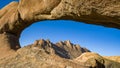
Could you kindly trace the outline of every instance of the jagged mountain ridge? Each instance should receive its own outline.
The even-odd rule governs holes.
[[[34,42],[35,43],[30,46],[35,47],[43,48],[44,49],[46,53],[51,53],[50,50],[54,50],[55,54],[59,55],[60,57],[68,59],[72,59],[77,57],[81,55],[81,54],[85,52],[89,52],[91,51],[85,48],[79,46],[81,45],[74,44],[69,41],[70,40],[66,41],[62,41],[58,42],[55,44],[49,41],[50,40],[46,40],[40,39],[42,40],[37,40]]]
[[[80,47],[80,45],[77,45],[73,44],[69,41],[65,41],[63,42],[61,41],[55,44],[49,41],[50,40],[46,40],[40,39],[42,40],[37,40],[32,44],[19,49],[17,51],[15,54],[10,55],[7,57],[0,59],[0,68],[90,68],[87,66],[81,65],[77,63],[75,63],[72,61],[70,60],[74,59],[79,56],[83,53],[85,52],[89,52],[91,51],[85,48]]]
[[[18,49],[15,53],[3,58],[0,58],[0,68],[120,68],[120,63],[109,59],[107,59],[103,57],[96,53],[90,52],[91,51],[85,48],[83,48],[78,45],[73,44],[69,41],[65,41],[63,42],[61,41],[55,44],[49,41],[50,40],[45,40],[41,39],[36,41],[32,44],[19,49]]]

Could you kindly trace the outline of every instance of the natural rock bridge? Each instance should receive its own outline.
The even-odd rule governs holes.
[[[48,20],[62,19],[66,20],[70,20],[81,21],[90,24],[103,25],[101,26],[111,27],[115,28],[120,29],[120,0],[20,0],[20,2],[13,2],[7,5],[7,6],[0,10],[0,51],[1,49],[0,53],[3,57],[5,54],[18,49],[20,48],[19,42],[19,38],[22,31],[27,27],[37,21]]]

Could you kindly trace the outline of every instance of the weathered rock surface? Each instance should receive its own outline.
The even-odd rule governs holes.
[[[115,61],[120,63],[120,56],[104,56],[104,58]]]
[[[8,57],[7,57],[0,59],[0,68],[120,68],[120,63],[110,60],[106,59],[99,55],[98,54],[89,52],[89,50],[83,48],[77,45],[72,44],[70,41],[66,41],[62,42],[62,41],[55,44],[52,43],[48,40],[37,40],[35,43],[24,47],[17,50],[17,52],[16,52]]]
[[[49,53],[53,53],[54,55],[54,53],[63,58],[69,59],[73,59],[79,56],[83,53],[85,52],[89,52],[91,51],[85,48],[79,46],[81,45],[72,44],[70,41],[65,41],[63,42],[61,41],[55,44],[51,43],[49,40],[45,40],[41,39],[42,40],[38,40],[34,42],[36,43],[32,44],[32,47],[37,47],[42,48],[46,51],[45,52],[49,54]]]
[[[74,62],[81,63],[86,66],[93,68],[120,68],[120,63],[115,61],[110,60],[112,59],[107,59],[103,57],[96,53],[95,53],[88,52],[84,53],[79,57],[73,60],[76,61]]]
[[[120,29],[120,0],[28,0],[20,0],[19,3],[15,2],[13,2],[9,4],[5,7],[2,9],[0,9],[0,36],[4,35],[4,33],[6,33],[5,37],[7,38],[5,39],[4,39],[0,37],[0,47],[4,46],[4,52],[8,51],[11,49],[16,50],[19,48],[20,48],[19,42],[19,38],[22,31],[27,27],[33,23],[37,21],[45,20],[58,19],[62,19],[69,20],[67,19],[78,21],[82,21],[89,24],[95,24],[104,26],[108,27],[112,27]],[[10,39],[12,38],[13,40]],[[17,41],[12,41],[15,40]],[[2,56],[4,56],[3,54]]]
[[[69,42],[68,41],[62,42],[63,45],[57,44],[57,45],[52,43],[48,40],[44,41],[46,40],[37,40],[35,43],[28,46],[26,46],[17,50],[17,52],[12,55],[11,55],[8,57],[0,59],[0,68],[89,68],[89,67],[78,64],[73,62],[72,59],[73,59],[79,56],[84,52],[86,51],[89,52],[89,50],[85,49],[84,51],[84,47],[82,50],[82,47],[75,45],[70,42],[69,43],[71,44],[69,45],[65,43],[65,42]],[[74,51],[74,55],[73,53]]]

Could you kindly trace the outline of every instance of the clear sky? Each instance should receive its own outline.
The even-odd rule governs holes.
[[[120,30],[112,28],[108,28],[101,26],[92,25],[88,24],[85,24],[81,22],[77,22],[68,20],[64,21],[66,20],[61,20],[51,21],[47,20],[47,21],[38,22],[33,24],[24,30],[21,35],[20,39],[20,43],[22,47],[25,45],[32,44],[35,40],[42,39],[48,39],[55,43],[56,42],[60,41],[69,40],[73,43],[78,44],[80,44],[80,46],[85,47],[91,50],[91,51],[99,53],[101,55],[107,56],[111,56],[115,55],[120,56]],[[0,8],[1,8],[10,2],[14,0],[0,0]]]

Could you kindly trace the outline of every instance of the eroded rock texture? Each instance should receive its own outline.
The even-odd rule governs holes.
[[[87,66],[93,68],[119,68],[120,67],[120,63],[115,60],[114,61],[110,59],[107,59],[103,57],[96,53],[95,53],[88,52],[84,53],[80,56],[73,60],[76,62],[80,63],[85,66]]]
[[[62,43],[62,41],[55,44],[51,42],[48,40],[37,40],[35,43],[24,47],[17,50],[14,54],[9,56],[10,57],[7,57],[0,59],[0,68],[120,68],[120,63],[115,61],[111,61],[113,60],[103,58],[103,57],[96,53],[89,52],[89,50],[79,46],[80,45],[76,45],[69,42],[71,41],[63,41]]]
[[[20,48],[19,41],[20,33],[27,27],[33,23],[37,21],[45,20],[50,19],[48,20],[55,19],[63,19],[67,20],[68,19],[77,21],[81,21],[90,24],[95,24],[104,26],[108,27],[112,27],[120,29],[120,0],[28,0],[20,0],[20,2],[19,3],[15,2],[13,2],[7,5],[7,6],[0,10],[0,36],[4,36],[6,38],[2,38],[0,37],[0,43],[1,41],[0,47],[5,49],[9,51],[11,49],[18,50],[16,49]],[[2,46],[6,45],[5,46],[5,47]],[[12,38],[13,40],[10,39]],[[16,41],[13,41],[14,40]]]
[[[72,61],[71,60],[79,56],[84,52],[89,52],[89,50],[83,48],[78,45],[73,44],[70,42],[69,41],[59,42],[55,44],[49,41],[50,40],[45,40],[41,39],[43,40],[37,40],[35,43],[22,48],[18,49],[15,54],[11,55],[8,57],[7,57],[0,59],[0,68],[90,68],[87,66],[85,66],[78,63],[76,63]]]
[[[69,41],[61,41],[55,44],[49,41],[50,40],[46,40],[40,39],[42,40],[37,40],[32,46],[32,47],[36,47],[43,48],[44,49],[46,53],[50,54],[51,53],[56,54],[61,57],[64,58],[68,59],[72,59],[76,58],[82,54],[82,53],[86,52],[90,52],[91,51],[85,48],[79,46],[81,45],[74,44]]]

